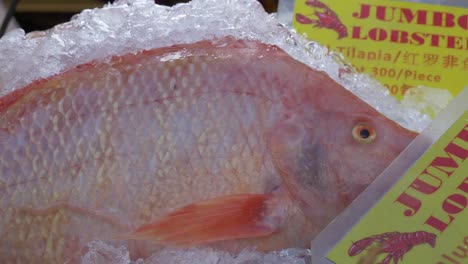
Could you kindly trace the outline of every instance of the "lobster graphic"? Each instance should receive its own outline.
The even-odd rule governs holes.
[[[296,19],[298,23],[305,24],[313,24],[314,27],[331,29],[338,33],[338,39],[342,38],[347,37],[348,34],[346,26],[342,24],[337,15],[337,14],[326,5],[319,0],[306,0],[306,5],[316,8],[320,8],[324,10],[324,12],[315,11],[314,15],[319,19],[312,19],[307,16],[310,16],[314,14],[305,15],[301,14],[300,13],[296,14]]]
[[[348,256],[355,256],[359,254],[368,247],[375,242],[380,243],[382,246],[381,253],[389,253],[382,262],[382,264],[386,264],[390,263],[393,259],[394,264],[398,264],[398,260],[403,260],[403,255],[409,251],[415,246],[420,244],[427,243],[434,248],[436,240],[436,234],[430,233],[423,231],[417,231],[409,233],[391,232],[385,233],[378,235],[374,235],[360,240],[352,244],[348,251]]]

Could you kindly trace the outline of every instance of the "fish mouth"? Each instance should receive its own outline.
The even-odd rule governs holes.
[[[407,131],[407,132],[400,136],[399,138],[395,139],[395,142],[391,144],[387,150],[383,153],[382,153],[384,157],[393,162],[414,140],[419,134],[416,132],[411,131]]]
[[[400,133],[402,139],[395,142],[402,142],[399,144],[401,151],[407,147],[420,133],[405,128],[399,125],[398,124],[399,128],[397,132]]]

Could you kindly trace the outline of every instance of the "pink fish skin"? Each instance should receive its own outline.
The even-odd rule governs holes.
[[[360,193],[415,137],[416,133],[407,130],[382,115],[327,76],[295,60],[276,46],[227,37],[220,39],[155,49],[82,65],[46,79],[37,81],[0,99],[0,258],[3,263],[58,263],[78,261],[88,242],[98,239],[114,243],[127,242],[133,258],[146,256],[164,245],[190,246],[204,244],[235,252],[249,245],[263,251],[291,247],[307,247],[312,238]]]

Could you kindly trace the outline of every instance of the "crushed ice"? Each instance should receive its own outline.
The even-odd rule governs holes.
[[[271,264],[310,264],[310,250],[306,249],[286,249],[281,251],[265,253],[252,250],[246,249],[235,255],[231,254],[227,252],[219,251],[209,248],[197,248],[185,249],[167,248],[160,251],[145,259],[139,259],[135,261],[131,261],[129,253],[125,246],[115,247],[100,241],[93,241],[88,244],[88,250],[83,256],[81,260],[81,264],[175,264],[262,264],[266,263]]]
[[[157,253],[145,261],[135,262],[135,264],[155,264],[160,263],[183,264],[262,264],[266,263],[271,264],[310,264],[310,254],[309,250],[304,250],[300,251],[296,249],[290,249],[277,252],[264,253],[250,250],[244,250],[237,255],[233,255],[225,252],[216,251],[208,248],[195,248],[187,250],[173,249],[167,249]]]

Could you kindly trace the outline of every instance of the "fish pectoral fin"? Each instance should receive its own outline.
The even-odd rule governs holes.
[[[187,246],[211,242],[240,238],[256,237],[269,235],[276,230],[276,224],[275,219],[270,219],[269,215],[270,207],[274,206],[271,195],[261,194],[238,194],[211,199],[192,204],[179,209],[163,218],[155,222],[143,225],[135,230],[128,238],[141,240],[142,239],[155,241],[174,245]]]

